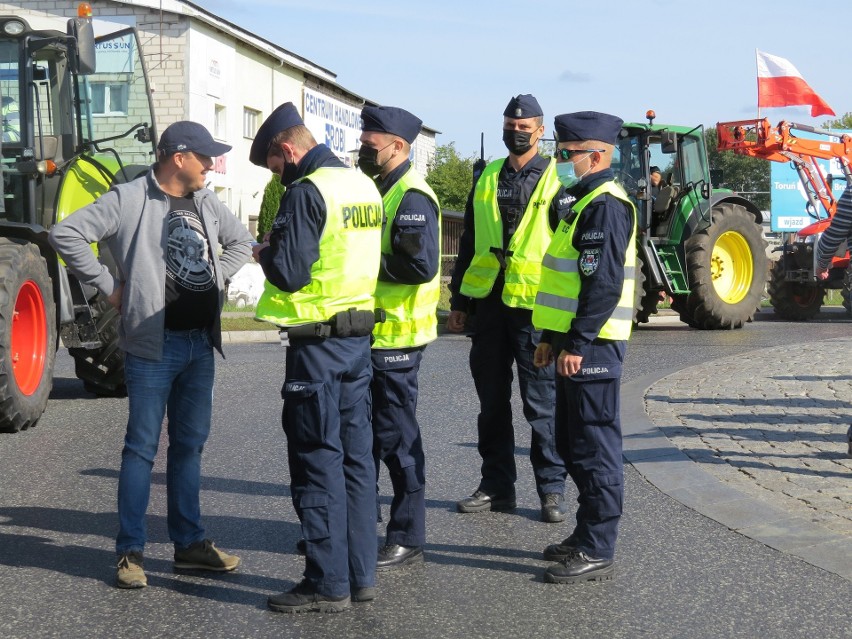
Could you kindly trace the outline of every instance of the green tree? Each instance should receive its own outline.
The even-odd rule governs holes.
[[[282,185],[278,176],[273,175],[265,188],[258,217],[258,225],[257,223],[258,235],[257,240],[261,242],[265,234],[271,230],[273,222],[278,212],[281,198],[286,188]]]
[[[737,154],[731,151],[720,152],[717,148],[717,132],[715,127],[706,127],[705,132],[705,144],[707,149],[708,159],[711,170],[722,170],[722,181],[713,187],[729,188],[740,193],[762,210],[769,210],[771,201],[769,190],[771,182],[770,175],[771,165],[769,161]]]
[[[826,122],[823,126],[823,128],[840,129],[852,129],[852,113],[848,112],[841,117],[841,118],[834,120]]]
[[[426,182],[431,186],[438,198],[442,208],[459,211],[464,210],[469,192],[472,186],[473,172],[473,158],[462,158],[455,148],[455,143],[451,142],[446,145],[441,145],[436,148],[435,156],[429,167]]]

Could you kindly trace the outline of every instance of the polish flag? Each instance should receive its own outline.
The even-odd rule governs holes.
[[[757,51],[758,87],[758,108],[767,107],[781,107],[801,105],[811,105],[811,117],[823,115],[836,115],[829,105],[807,84],[793,64],[784,58]]]

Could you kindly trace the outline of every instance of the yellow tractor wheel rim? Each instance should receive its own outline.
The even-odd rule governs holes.
[[[710,264],[712,281],[717,294],[725,303],[732,304],[738,303],[744,299],[750,290],[753,279],[753,257],[748,243],[741,233],[733,231],[727,231],[720,236],[713,247]]]

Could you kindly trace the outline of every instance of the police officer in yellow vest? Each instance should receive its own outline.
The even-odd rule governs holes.
[[[388,469],[393,489],[393,497],[384,545],[378,552],[377,570],[386,571],[422,561],[425,541],[425,458],[416,412],[418,393],[418,372],[426,344],[436,339],[436,309],[440,294],[440,209],[436,194],[409,162],[411,146],[420,132],[422,121],[407,111],[397,107],[365,106],[361,114],[363,125],[357,166],[366,174],[375,179],[384,202],[385,220],[382,237],[382,252],[375,303],[386,312],[385,322],[376,325],[372,350],[373,378],[371,389],[375,461],[383,460]]]
[[[615,145],[622,126],[621,118],[598,112],[578,112],[555,117],[557,144],[557,172],[573,203],[569,216],[561,221],[544,258],[540,285],[533,312],[533,324],[544,331],[535,356],[536,366],[547,367],[555,358],[557,378],[556,441],[579,492],[575,527],[567,538],[544,549],[544,558],[555,562],[544,573],[546,583],[573,583],[611,579],[614,571],[613,560],[623,497],[622,435],[619,414],[620,381],[627,340],[632,329],[636,226],[636,211],[624,191],[614,181],[610,166]]]
[[[348,607],[351,601],[368,601],[375,596],[376,543],[375,538],[376,480],[369,406],[370,352],[375,286],[380,261],[382,201],[371,179],[345,166],[325,144],[317,144],[291,102],[278,107],[260,127],[250,150],[250,162],[273,170],[287,187],[268,239],[253,250],[268,279],[256,311],[257,317],[285,328],[281,338],[289,340],[284,387],[282,421],[287,440],[292,494],[306,548],[304,579],[297,586],[268,600],[269,607],[280,612],[335,611]]]
[[[523,94],[511,99],[503,114],[503,139],[510,155],[487,165],[475,185],[465,212],[464,230],[450,287],[452,294],[448,330],[460,333],[475,303],[476,318],[470,354],[470,366],[480,404],[478,423],[478,450],[482,460],[480,484],[473,495],[456,503],[459,512],[500,511],[516,508],[515,440],[511,413],[512,363],[516,363],[524,414],[532,428],[530,455],[544,522],[564,521],[563,497],[566,469],[555,445],[553,415],[555,394],[553,368],[536,369],[532,359],[541,334],[532,325],[531,315],[539,280],[541,260],[560,218],[569,209],[555,171],[555,161],[538,155],[537,145],[544,133],[542,109],[533,95]]]

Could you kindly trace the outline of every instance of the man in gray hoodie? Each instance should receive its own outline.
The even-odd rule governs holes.
[[[125,184],[116,185],[94,203],[74,213],[51,230],[50,241],[79,281],[97,288],[121,312],[120,344],[125,353],[125,375],[129,401],[129,415],[118,485],[119,534],[116,540],[118,588],[141,588],[148,585],[142,565],[146,537],[145,516],[149,499],[152,469],[164,415],[168,415],[167,492],[169,536],[175,547],[175,568],[231,571],[241,560],[216,548],[200,523],[200,457],[211,426],[214,368],[213,347],[221,352],[220,315],[223,303],[225,282],[250,258],[252,239],[244,225],[204,185],[214,157],[226,153],[232,147],[216,142],[201,124],[182,120],[165,129],[158,145],[158,160],[144,176]],[[117,276],[97,260],[89,244],[105,242],[117,265]]]

